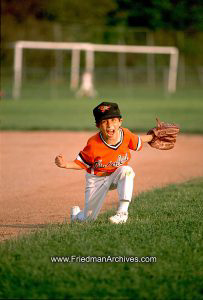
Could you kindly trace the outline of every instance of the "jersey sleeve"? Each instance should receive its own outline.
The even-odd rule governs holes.
[[[139,135],[133,134],[133,133],[129,131],[129,149],[136,151],[140,151],[142,148],[143,144],[142,140]]]
[[[93,157],[91,149],[92,148],[90,143],[87,143],[87,144],[83,150],[79,152],[79,154],[78,155],[74,161],[77,164],[84,169],[87,170],[87,169],[92,167],[93,163]]]

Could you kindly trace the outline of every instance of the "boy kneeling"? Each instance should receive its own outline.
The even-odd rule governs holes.
[[[131,157],[130,150],[138,151],[142,149],[143,142],[150,142],[154,136],[150,135],[145,135],[139,136],[134,134],[127,129],[121,127],[122,121],[122,117],[117,103],[103,102],[93,109],[93,112],[98,129],[99,127],[99,132],[88,140],[87,144],[84,149],[80,152],[74,161],[65,162],[63,155],[58,155],[55,160],[56,166],[67,169],[86,169],[85,207],[82,212],[78,206],[73,207],[71,217],[72,221],[77,220],[83,221],[86,220],[95,220],[99,213],[106,195],[109,190],[116,189],[118,190],[119,204],[116,215],[109,218],[110,222],[118,224],[127,222],[128,216],[128,208],[132,198],[134,179],[135,174],[132,168],[128,164]]]

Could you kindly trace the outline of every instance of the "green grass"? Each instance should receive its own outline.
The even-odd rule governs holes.
[[[80,224],[72,224],[54,225],[25,237],[1,243],[0,248],[1,259],[0,264],[1,287],[0,292],[0,298],[27,299],[142,299],[165,300],[169,299],[196,300],[202,299],[203,289],[203,254],[202,236],[203,232],[202,219],[203,177],[180,185],[171,185],[162,189],[158,189],[140,194],[131,205],[129,221],[123,225],[108,224],[107,218],[112,212],[103,213],[95,222]],[[83,256],[150,256],[157,257],[157,263],[51,263],[50,256],[72,256],[70,255]]]
[[[95,130],[94,119],[92,115],[92,109],[102,101],[106,100],[118,103],[124,119],[123,126],[135,131],[146,131],[150,128],[155,125],[155,119],[157,116],[162,120],[169,122],[174,122],[180,125],[182,133],[203,133],[203,121],[202,117],[203,113],[203,91],[199,90],[192,90],[178,91],[175,95],[169,96],[160,91],[152,91],[148,90],[144,91],[140,89],[110,89],[106,88],[99,91],[99,96],[94,99],[77,99],[70,93],[65,97],[64,95],[48,97],[47,95],[37,97],[33,92],[33,96],[23,97],[17,101],[9,99],[3,99],[0,103],[0,129],[3,130]],[[42,95],[44,90],[42,87]]]

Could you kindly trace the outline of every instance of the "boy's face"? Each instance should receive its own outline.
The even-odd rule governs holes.
[[[115,117],[115,118],[106,119],[101,121],[100,122],[97,126],[100,130],[101,131],[103,136],[106,140],[111,139],[117,138],[118,136],[118,131],[122,123],[122,119],[120,118]]]

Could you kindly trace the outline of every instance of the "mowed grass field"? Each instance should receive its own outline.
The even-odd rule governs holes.
[[[13,100],[5,97],[0,101],[0,130],[95,130],[95,125],[92,113],[93,108],[101,102],[106,101],[117,102],[121,110],[124,119],[123,126],[136,131],[146,131],[155,125],[155,118],[158,117],[162,120],[169,122],[179,123],[182,133],[194,133],[203,134],[203,90],[195,89],[181,90],[170,96],[159,90],[154,90],[134,88],[135,89],[119,88],[101,89],[98,94],[94,99],[85,98],[79,99],[74,96],[74,94],[69,92],[66,96],[62,92],[57,94],[49,91],[49,87],[45,88],[43,85],[36,88],[30,88],[28,94],[24,93],[21,99],[17,100]]]
[[[203,217],[202,201],[203,197],[203,177],[180,185],[171,185],[162,189],[158,189],[140,194],[133,202],[130,207],[130,218],[126,224],[115,225],[108,222],[108,218],[113,212],[101,214],[95,222],[70,224],[52,225],[39,231],[15,240],[6,241],[0,244],[0,274],[1,278],[0,299],[148,299],[165,300],[169,299],[196,300],[202,299],[203,291]],[[74,256],[87,257],[91,256],[98,257],[108,256],[125,257],[156,257],[156,262],[146,263],[117,263],[113,262],[103,263],[82,263],[52,262],[53,256],[61,256],[65,257]]]

